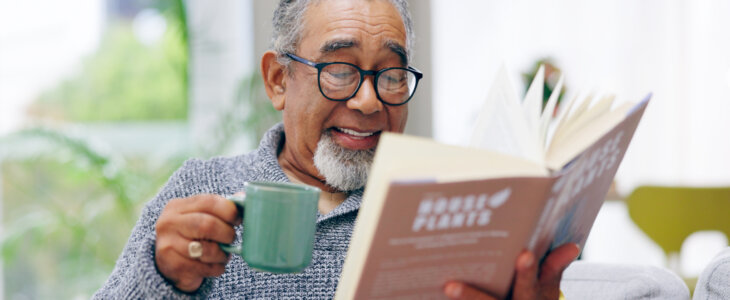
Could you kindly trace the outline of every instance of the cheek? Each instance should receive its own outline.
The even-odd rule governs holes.
[[[326,125],[327,120],[332,114],[337,103],[323,98],[317,86],[307,86],[305,82],[287,90],[287,105],[283,113],[284,118],[288,119],[293,126],[297,127],[297,131],[305,132],[309,135],[319,136]]]
[[[408,109],[407,105],[402,107],[397,107],[393,109],[389,112],[389,116],[391,124],[391,129],[396,132],[403,132],[407,121],[408,113]]]

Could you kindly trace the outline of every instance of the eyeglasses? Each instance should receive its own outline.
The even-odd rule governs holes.
[[[347,101],[356,95],[366,75],[370,75],[374,76],[374,85],[377,98],[382,102],[389,105],[396,106],[402,105],[408,102],[414,94],[419,80],[424,76],[418,70],[410,66],[406,68],[395,67],[378,70],[364,70],[353,64],[342,62],[316,63],[287,52],[288,57],[296,61],[312,67],[316,68],[318,72],[318,83],[320,91],[325,98],[334,101]]]

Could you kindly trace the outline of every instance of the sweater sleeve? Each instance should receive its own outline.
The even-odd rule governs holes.
[[[128,241],[116,263],[115,267],[105,284],[94,294],[93,299],[194,299],[205,298],[212,288],[212,279],[206,278],[199,289],[194,293],[186,293],[176,289],[156,268],[155,257],[155,243],[156,239],[155,224],[162,210],[170,199],[185,197],[203,192],[208,189],[203,187],[200,178],[210,178],[210,169],[206,175],[204,163],[198,160],[190,160],[185,163],[170,179],[157,196],[146,205],[130,236]]]

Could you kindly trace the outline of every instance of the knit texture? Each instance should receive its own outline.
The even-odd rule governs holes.
[[[730,299],[730,246],[719,253],[704,269],[698,279],[694,293],[693,300],[713,300]]]
[[[182,167],[174,173],[156,197],[147,203],[112,273],[104,285],[94,295],[93,299],[198,299],[202,298],[223,299],[292,299],[311,299],[332,298],[338,282],[362,197],[362,189],[352,192],[345,201],[331,212],[325,215],[318,214],[316,234],[311,264],[300,274],[276,274],[254,271],[238,255],[232,255],[223,275],[216,278],[206,278],[196,293],[185,293],[178,290],[157,271],[155,264],[155,224],[161,212],[169,200],[205,193],[224,195],[242,191],[246,181],[290,182],[277,162],[277,152],[285,138],[282,124],[277,124],[265,134],[258,148],[249,154],[232,157],[219,157],[208,160],[187,160]],[[240,242],[242,226],[236,226],[237,235],[236,243]]]

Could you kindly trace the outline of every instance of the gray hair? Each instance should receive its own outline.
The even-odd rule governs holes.
[[[277,52],[280,63],[287,65],[291,60],[282,54],[289,53],[296,53],[297,47],[301,37],[301,33],[303,25],[303,17],[310,3],[317,0],[281,0],[274,13],[273,22],[273,34],[272,38],[271,49]],[[398,11],[403,21],[406,32],[406,53],[408,62],[411,61],[414,36],[412,20],[409,12],[407,0],[389,0]]]

